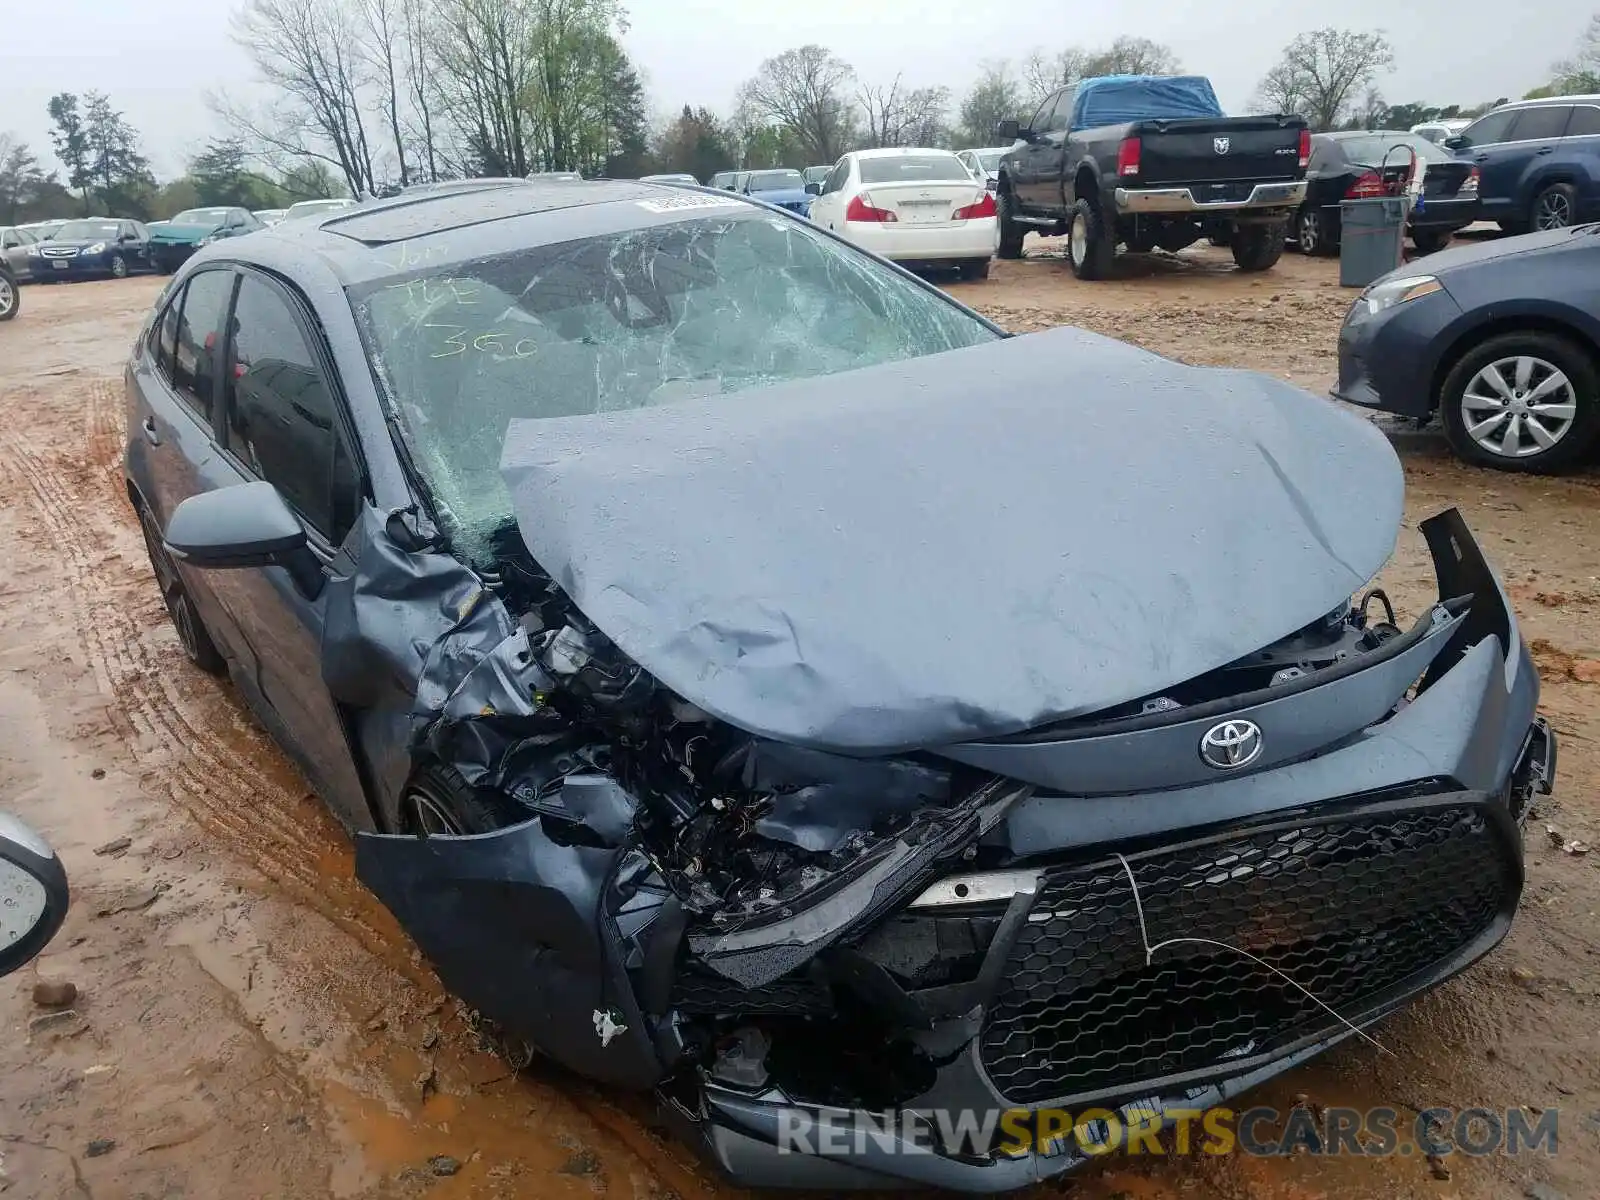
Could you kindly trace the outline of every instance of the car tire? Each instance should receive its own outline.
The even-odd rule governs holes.
[[[1087,199],[1079,199],[1070,214],[1068,226],[1068,258],[1074,274],[1080,280],[1091,281],[1103,279],[1110,274],[1115,254],[1115,244],[1105,227],[1098,208]]]
[[[998,233],[997,257],[1009,260],[1017,260],[1023,258],[1023,241],[1026,235],[1026,229],[1015,221],[1013,212],[1015,201],[1008,189],[1000,189],[996,196]]]
[[[1528,225],[1535,231],[1542,231],[1566,228],[1576,223],[1578,193],[1573,185],[1566,183],[1557,183],[1544,188],[1534,197],[1530,210]]]
[[[203,672],[220,677],[227,674],[226,661],[216,647],[181,579],[174,561],[164,546],[152,515],[143,503],[139,502],[135,507],[157,584],[186,657]]]
[[[8,273],[0,272],[0,322],[9,321],[17,315],[21,305],[21,290],[12,276]]]
[[[1440,389],[1438,402],[1448,443],[1459,457],[1474,464],[1515,472],[1542,473],[1561,470],[1586,456],[1600,433],[1600,369],[1593,355],[1572,340],[1557,334],[1530,330],[1500,334],[1469,350],[1451,369]],[[1515,390],[1536,391],[1558,372],[1565,380],[1541,400],[1546,415],[1537,421],[1527,408],[1506,413],[1517,434],[1512,453],[1491,446],[1505,446],[1510,432],[1504,419],[1486,429],[1484,424],[1494,420],[1502,396],[1483,373],[1497,368],[1502,383]],[[1527,430],[1536,425],[1547,435],[1554,435],[1553,443],[1544,449]],[[1533,364],[1523,389],[1517,389],[1516,370],[1524,360]],[[1565,403],[1572,405],[1571,417],[1557,429]]]
[[[980,260],[971,260],[961,263],[958,269],[960,278],[964,281],[979,281],[986,280],[990,277],[991,262],[990,258]]]
[[[439,764],[431,764],[420,768],[408,783],[401,797],[400,814],[401,832],[419,837],[458,836],[491,833],[526,820],[532,815],[508,796],[469,785],[456,770]]]
[[[1244,272],[1258,272],[1273,268],[1281,258],[1285,243],[1282,222],[1240,225],[1236,230],[1232,245],[1233,258],[1238,269]]]
[[[1429,255],[1444,249],[1452,240],[1454,230],[1433,230],[1419,229],[1412,232],[1411,237],[1418,255]]]
[[[1332,253],[1325,223],[1320,212],[1312,207],[1302,207],[1293,218],[1293,240],[1297,251],[1308,256],[1327,256]]]
[[[126,278],[129,272],[127,261],[121,254],[114,254],[111,258],[109,265],[110,274],[114,278]]]

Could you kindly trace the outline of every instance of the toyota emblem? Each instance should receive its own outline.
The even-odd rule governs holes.
[[[1216,137],[1213,144],[1215,152],[1220,155],[1228,153],[1230,148],[1230,139],[1227,137]]]
[[[1202,736],[1199,748],[1201,757],[1207,765],[1220,770],[1230,770],[1242,768],[1255,761],[1263,751],[1262,731],[1252,720],[1232,719],[1213,726]]]

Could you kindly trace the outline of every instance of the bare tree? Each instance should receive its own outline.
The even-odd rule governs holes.
[[[414,136],[420,142],[419,154],[426,167],[429,182],[439,179],[432,103],[435,91],[429,80],[433,59],[428,47],[432,10],[427,0],[400,0],[405,56],[405,71],[408,94],[407,98],[412,111]]]
[[[234,133],[257,145],[264,156],[294,159],[317,158],[337,167],[354,195],[375,190],[373,152],[365,117],[371,75],[357,22],[343,0],[252,0],[234,18],[233,38],[249,53],[263,79],[277,90],[277,98],[262,109],[252,110],[219,96],[212,105]]]
[[[435,45],[440,95],[456,131],[458,165],[464,172],[522,176],[530,171],[531,125],[525,102],[539,84],[534,27],[539,15],[532,0],[437,0],[438,25]]]
[[[402,188],[410,183],[402,127],[401,91],[403,66],[397,64],[397,54],[405,54],[406,46],[401,34],[404,23],[401,0],[356,0],[358,14],[367,35],[357,47],[376,77],[381,113],[388,126],[397,158],[399,183]]]
[[[1041,49],[1035,49],[1024,59],[1021,67],[1024,98],[1035,105],[1058,88],[1072,83],[1086,76],[1085,66],[1091,55],[1080,47],[1070,46],[1049,55]]]
[[[1106,49],[1089,54],[1083,63],[1081,77],[1093,77],[1118,74],[1166,75],[1180,73],[1181,67],[1175,52],[1168,46],[1143,37],[1120,36]]]
[[[738,98],[749,124],[771,123],[792,132],[814,162],[835,162],[848,146],[853,132],[853,112],[847,89],[854,78],[853,69],[822,46],[813,44],[791,49],[763,62],[756,76],[743,84]]]
[[[1577,52],[1572,57],[1555,64],[1556,83],[1561,91],[1568,94],[1586,94],[1600,92],[1600,11],[1591,17],[1585,32],[1579,40]]]
[[[1393,63],[1393,49],[1382,31],[1359,32],[1329,28],[1299,34],[1287,45],[1279,62],[1266,74],[1258,88],[1257,104],[1269,110],[1300,113],[1315,129],[1335,129],[1357,106],[1356,97]]]
[[[887,86],[863,85],[858,92],[858,99],[866,120],[866,144],[870,147],[889,147],[927,145],[942,141],[950,95],[949,88],[931,87],[907,90],[903,86],[902,77],[897,75],[893,83]]]

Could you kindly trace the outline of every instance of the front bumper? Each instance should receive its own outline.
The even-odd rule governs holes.
[[[1446,289],[1371,315],[1363,298],[1354,301],[1340,330],[1338,345],[1338,379],[1330,393],[1337,399],[1422,420],[1432,413],[1436,404],[1434,378],[1440,354],[1448,339],[1445,335],[1463,314]],[[1414,269],[1418,275],[1428,273],[1425,260]]]
[[[1251,209],[1290,209],[1298,207],[1304,200],[1308,184],[1303,180],[1287,183],[1256,184],[1245,199],[1209,201],[1196,197],[1190,187],[1138,189],[1116,188],[1114,192],[1115,208],[1121,214],[1186,214],[1209,215],[1221,212],[1233,213]]]
[[[842,236],[860,247],[893,261],[905,263],[930,263],[992,258],[998,244],[998,226],[995,218],[979,218],[965,221],[928,226],[899,223],[846,222],[841,229]]]
[[[1017,869],[989,873],[1002,881],[996,931],[971,984],[877,995],[892,1011],[936,1010],[929,1029],[911,1036],[936,1041],[964,1023],[969,1040],[947,1050],[930,1085],[887,1115],[843,1108],[774,1085],[737,1087],[703,1069],[691,1089],[663,1089],[665,1115],[721,1168],[745,1185],[878,1188],[911,1184],[985,1193],[1022,1187],[1075,1168],[1094,1156],[1095,1124],[1041,1145],[947,1143],[951,1129],[1007,1128],[994,1114],[1050,1115],[1058,1132],[1095,1108],[1122,1114],[1125,1124],[1163,1110],[1210,1108],[1328,1049],[1471,965],[1497,945],[1509,928],[1523,886],[1521,824],[1530,796],[1554,783],[1555,736],[1535,715],[1538,682],[1505,597],[1458,517],[1448,513],[1427,528],[1445,600],[1472,589],[1473,603],[1407,705],[1336,750],[1214,785],[1163,792],[1158,799],[1034,795],[1010,811],[997,837],[1035,875],[1030,891],[1017,890]],[[1336,1016],[1237,951],[1271,963],[1336,1011]],[[982,907],[953,903],[933,913],[951,921]],[[1215,938],[1233,948],[1162,942],[1196,936]],[[976,874],[962,879],[972,895],[996,896]],[[909,928],[916,908],[892,918]]]
[[[173,270],[197,252],[200,247],[195,243],[162,243],[152,242],[150,249],[151,261],[163,270]]]
[[[79,253],[69,257],[42,257],[31,259],[32,279],[41,281],[53,279],[64,280],[105,277],[111,274],[108,254],[90,255]]]

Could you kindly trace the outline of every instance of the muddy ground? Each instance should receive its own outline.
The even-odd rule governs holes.
[[[536,1066],[516,1076],[485,1050],[388,914],[353,881],[350,843],[227,688],[187,667],[162,610],[121,484],[121,361],[160,284],[159,279],[26,288],[21,317],[0,329],[0,801],[43,830],[59,849],[74,883],[74,911],[38,964],[0,983],[0,1189],[7,1197],[206,1198],[712,1197],[735,1194],[654,1126],[649,1105]],[[1559,1154],[1510,1159],[1204,1157],[1114,1158],[1040,1192],[1081,1197],[1436,1197],[1593,1196],[1600,1171],[1600,1054],[1596,1054],[1600,856],[1564,854],[1545,831],[1600,846],[1595,790],[1600,744],[1600,476],[1532,480],[1466,469],[1426,434],[1401,437],[1410,494],[1400,549],[1382,579],[1410,615],[1431,600],[1431,574],[1416,520],[1459,504],[1510,586],[1545,680],[1543,708],[1562,736],[1560,788],[1529,825],[1525,903],[1508,941],[1484,963],[1375,1029],[1384,1051],[1356,1041],[1252,1094],[1252,1103],[1386,1105],[1407,1112],[1436,1105],[1559,1108]],[[992,281],[951,290],[1018,331],[1074,322],[1192,362],[1261,368],[1320,393],[1332,377],[1335,333],[1351,295],[1336,287],[1336,264],[1289,257],[1269,275],[1242,276],[1215,250],[1123,260],[1115,282],[1080,285],[1046,243],[1024,262],[998,264]],[[30,1000],[36,979],[74,981],[80,996],[69,1015],[46,1016]]]

